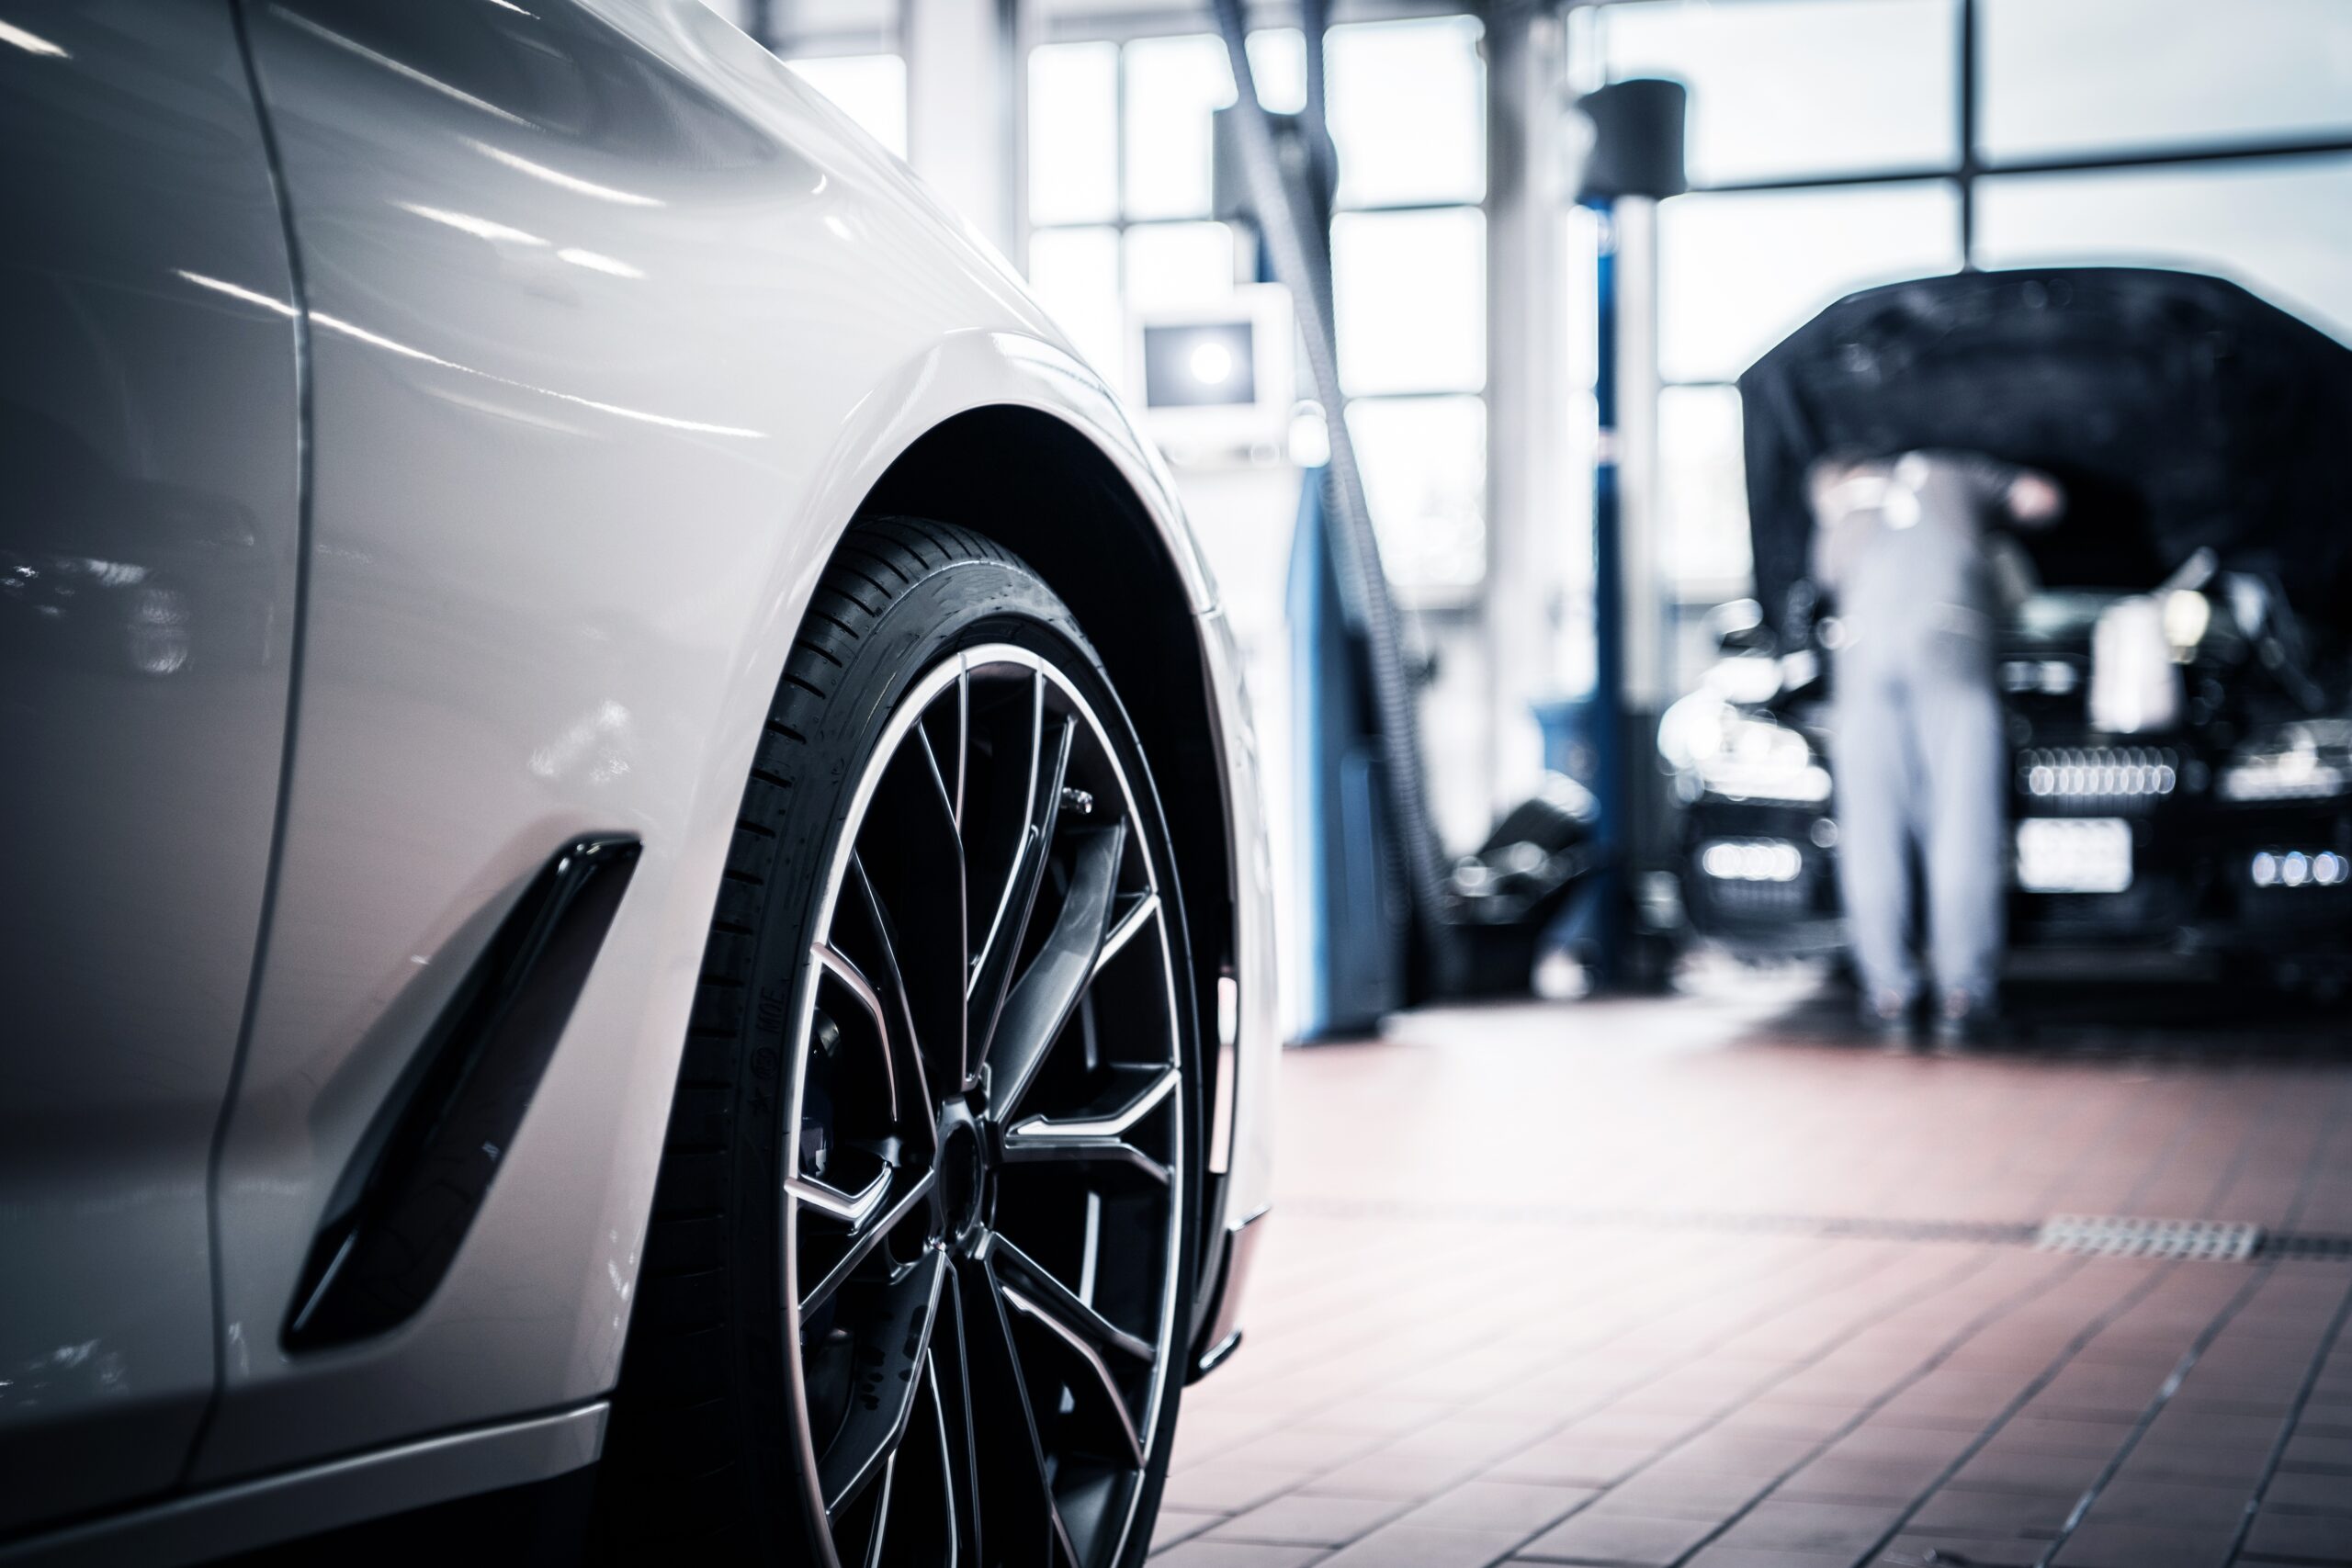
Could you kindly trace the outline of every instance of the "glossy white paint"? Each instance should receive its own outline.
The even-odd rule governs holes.
[[[959,411],[1008,402],[1046,411],[1088,435],[1125,478],[1159,533],[1197,616],[1236,838],[1243,1062],[1230,1216],[1262,1202],[1273,1012],[1263,831],[1233,650],[1165,472],[1113,400],[1003,269],[881,152],[694,0],[492,6],[476,0],[287,0],[249,13],[310,305],[314,430],[311,593],[284,848],[258,1006],[224,1142],[219,1203],[224,1391],[194,1470],[204,1484],[598,1395],[615,1382],[667,1106],[727,840],[761,720],[821,564],[874,480],[919,436]],[[465,964],[533,870],[571,833],[632,831],[646,848],[590,985],[450,1275],[415,1320],[375,1342],[296,1358],[277,1337],[321,1208],[368,1117]]]
[[[1237,996],[1237,1068],[1224,1224],[1236,1233],[1265,1212],[1272,1201],[1272,1156],[1275,1145],[1276,1072],[1282,1035],[1272,861],[1261,772],[1239,648],[1222,609],[1201,617],[1205,672],[1212,689],[1211,712],[1220,725],[1219,750],[1227,782],[1227,809],[1235,894]]]

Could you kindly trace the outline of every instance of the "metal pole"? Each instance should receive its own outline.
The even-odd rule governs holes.
[[[1594,684],[1587,710],[1587,739],[1594,759],[1592,780],[1602,866],[1588,897],[1597,901],[1592,933],[1595,983],[1612,986],[1623,976],[1626,900],[1624,861],[1630,841],[1623,737],[1625,729],[1624,592],[1619,460],[1618,221],[1613,200],[1591,202],[1600,220],[1596,264],[1596,438],[1594,457],[1592,626],[1595,642]]]
[[[1532,713],[1537,699],[1554,697],[1553,626],[1564,561],[1559,541],[1566,493],[1564,446],[1571,417],[1566,388],[1566,308],[1561,273],[1565,239],[1559,126],[1562,30],[1558,17],[1520,0],[1507,0],[1490,9],[1487,37],[1488,102],[1486,563],[1482,631],[1490,690],[1486,714],[1490,803],[1499,812],[1530,796],[1538,783],[1541,750]]]
[[[1979,77],[1979,33],[1976,0],[1960,0],[1957,16],[1959,77],[1957,87],[1958,180],[1961,269],[1975,269],[1975,202],[1978,81]]]

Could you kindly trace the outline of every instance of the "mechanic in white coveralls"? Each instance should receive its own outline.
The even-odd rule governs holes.
[[[1887,459],[1823,458],[1807,476],[1815,521],[1813,579],[1835,600],[1833,756],[1841,890],[1864,992],[1864,1018],[1893,1044],[1906,1041],[1924,1004],[1931,1003],[1938,1042],[1953,1049],[1983,1037],[1994,1015],[2004,929],[2007,751],[1994,667],[1996,620],[2031,588],[2030,568],[2000,526],[2047,526],[2063,512],[2064,492],[2050,476],[1968,452],[1913,451]],[[1925,874],[1926,939],[1935,988],[1929,993],[1912,949],[1914,849]]]

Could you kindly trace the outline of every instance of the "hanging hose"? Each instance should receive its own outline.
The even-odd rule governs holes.
[[[1427,801],[1416,694],[1405,664],[1401,625],[1384,570],[1345,414],[1338,370],[1327,244],[1310,243],[1307,213],[1283,177],[1274,145],[1272,126],[1259,97],[1248,54],[1243,0],[1214,0],[1238,92],[1237,116],[1244,183],[1277,278],[1293,296],[1313,382],[1325,411],[1329,440],[1326,510],[1343,607],[1365,641],[1382,761],[1398,856],[1435,990],[1453,990],[1462,973],[1459,934],[1452,921],[1444,856]],[[1320,50],[1321,39],[1310,32],[1308,51]]]

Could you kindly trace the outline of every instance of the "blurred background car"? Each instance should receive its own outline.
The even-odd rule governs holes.
[[[1658,741],[1681,802],[1683,897],[1697,933],[1748,954],[1840,952],[1834,760],[1825,736],[1838,622],[1807,574],[1803,473],[1825,451],[1954,448],[1983,452],[2058,474],[2073,502],[2056,527],[2020,536],[2030,591],[1997,636],[1997,671],[2009,719],[2012,943],[2030,950],[2087,949],[2094,966],[2131,954],[2197,961],[2273,981],[2341,988],[2352,925],[2352,655],[2346,627],[2346,476],[2322,432],[2352,415],[2352,351],[2231,284],[2184,273],[2099,268],[1965,274],[1871,289],[1837,303],[1760,359],[1741,378],[1758,595],[1716,612],[1721,660],[1664,718]]]

